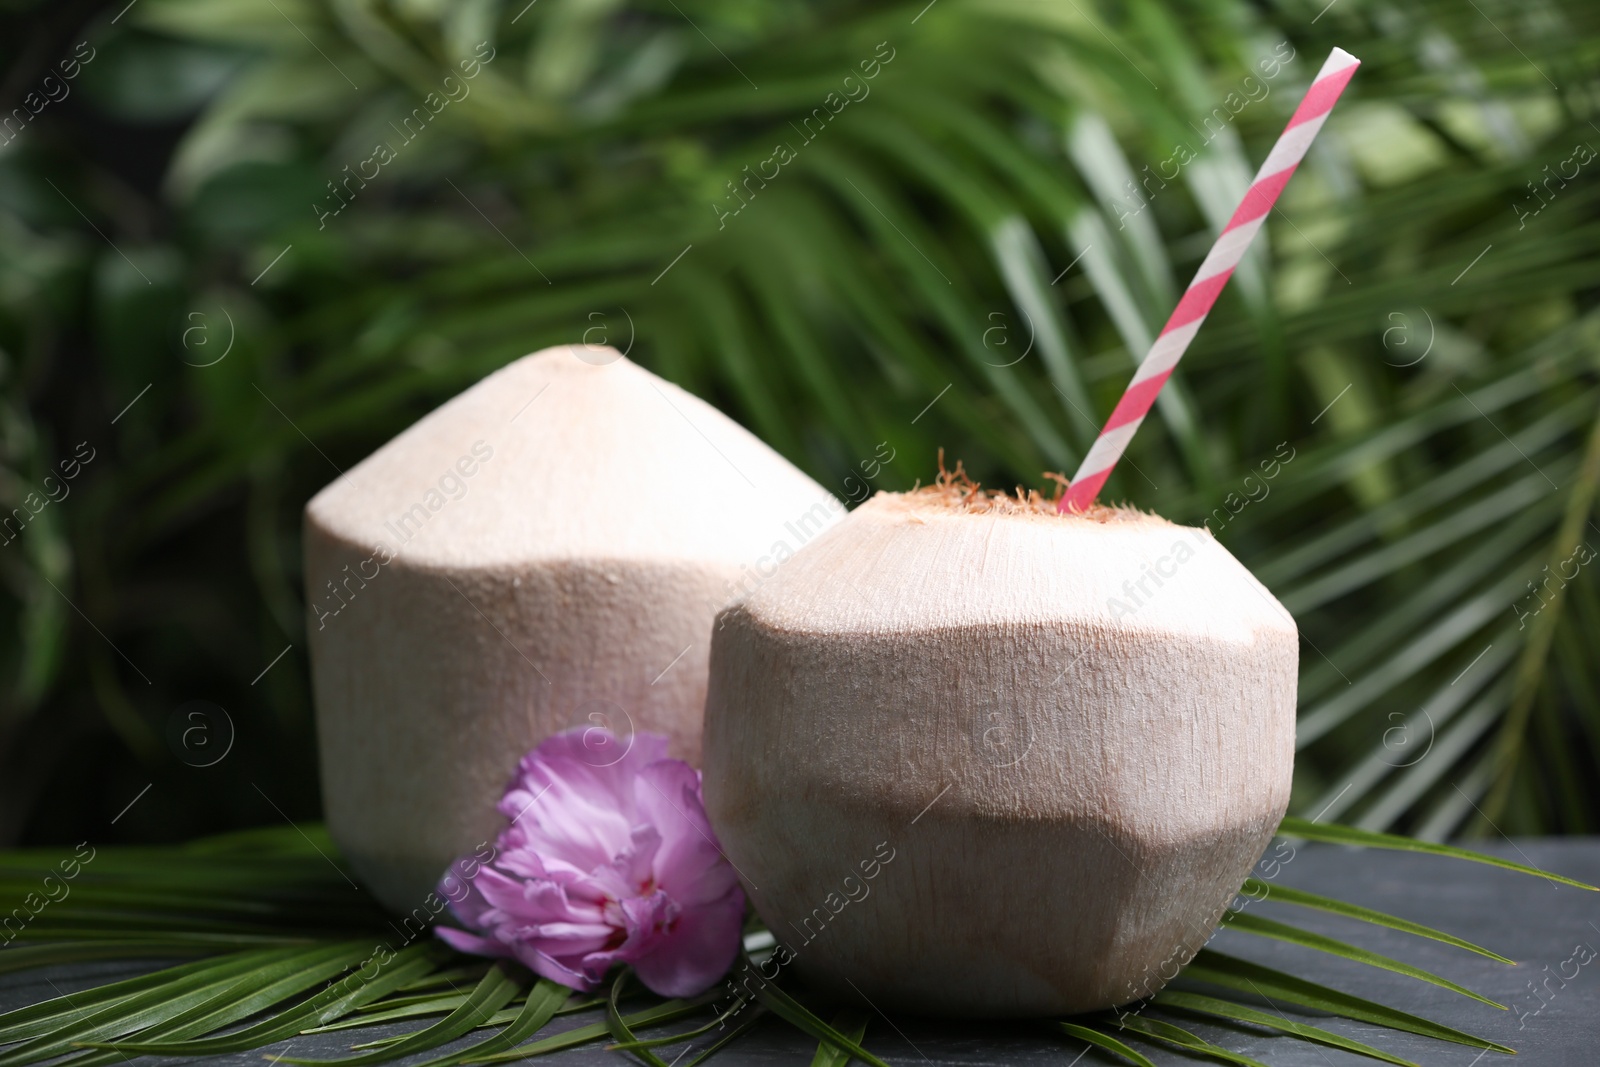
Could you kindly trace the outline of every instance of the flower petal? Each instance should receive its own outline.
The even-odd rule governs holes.
[[[443,926],[435,926],[434,931],[435,935],[456,950],[469,954],[494,958],[509,958],[513,956],[511,948],[497,941],[480,937],[459,929]]]
[[[603,973],[592,978],[581,971],[568,966],[554,957],[530,944],[523,943],[513,946],[515,956],[519,962],[541,976],[580,992],[594,992],[599,986]]]
[[[682,911],[669,931],[655,941],[648,952],[630,960],[640,979],[652,991],[666,997],[688,997],[704,992],[727,973],[738,953],[745,907],[743,891],[736,886],[722,901]]]
[[[680,760],[662,760],[641,769],[634,786],[635,800],[641,818],[657,828],[662,840],[655,856],[656,881],[680,904],[690,908],[722,899],[737,883],[737,874],[722,852],[704,810],[698,772]]]
[[[665,756],[667,741],[662,735],[638,733],[622,740],[598,727],[579,727],[551,736],[522,759],[498,807],[514,823],[506,835],[512,844],[525,846],[543,855],[564,859],[587,871],[606,862],[626,846],[634,820],[632,782],[640,768]]]

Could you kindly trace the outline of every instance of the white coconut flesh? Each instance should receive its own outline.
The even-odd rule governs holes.
[[[325,810],[332,834],[360,876],[389,907],[415,914],[450,860],[488,842],[504,821],[494,806],[519,757],[549,734],[573,726],[601,726],[625,738],[637,730],[665,733],[673,755],[698,763],[709,645],[715,613],[844,513],[842,505],[778,454],[713,407],[606,348],[567,345],[528,356],[496,372],[419,421],[325,488],[307,505],[304,528],[308,616]]]
[[[1151,995],[1201,948],[1286,811],[1292,767],[1298,648],[1296,625],[1268,591],[1206,532],[1123,509],[1060,517],[1046,503],[1008,504],[943,488],[871,499],[717,620],[706,714],[705,797],[715,827],[762,917],[794,954],[793,965],[844,995],[923,1012],[1030,1017],[1105,1008]]]

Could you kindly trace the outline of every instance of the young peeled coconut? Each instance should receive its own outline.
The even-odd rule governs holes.
[[[1298,645],[1296,625],[1268,591],[1206,532],[1131,510],[1098,507],[1086,515],[1059,514],[1049,501],[992,495],[948,476],[935,487],[904,495],[878,494],[717,620],[705,733],[705,801],[714,826],[759,913],[784,945],[777,958],[845,996],[921,1012],[986,1016],[1056,1015],[1117,1006],[1152,994],[1203,946],[1286,811],[1292,769]]]
[[[579,345],[544,350],[496,372],[419,421],[320,492],[306,507],[304,533],[309,629],[325,809],[331,833],[364,882],[392,909],[411,912],[423,905],[450,860],[488,848],[503,820],[495,804],[522,754],[559,729],[592,724],[625,740],[643,730],[667,735],[671,755],[698,764],[709,645],[715,613],[842,514],[843,506],[780,456],[712,407],[606,348]]]

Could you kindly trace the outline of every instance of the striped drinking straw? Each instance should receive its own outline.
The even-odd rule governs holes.
[[[1190,284],[1071,481],[1057,510],[1086,511],[1091,505],[1219,295],[1361,61],[1336,47],[1327,59]]]

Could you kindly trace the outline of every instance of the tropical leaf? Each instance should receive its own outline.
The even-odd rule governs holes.
[[[329,1067],[334,1064],[358,1067],[380,1063],[416,1052],[429,1050],[460,1037],[475,1027],[484,1023],[519,992],[519,986],[500,966],[494,966],[484,977],[470,995],[443,1019],[411,1037],[380,1050],[332,1060],[303,1059],[284,1056],[274,1057],[278,1061],[310,1067]]]
[[[1514,964],[1513,960],[1448,933],[1385,913],[1303,890],[1253,878],[1246,880],[1240,895],[1250,900],[1268,900],[1312,908],[1452,945],[1505,964]]]
[[[1206,949],[1181,973],[1182,980],[1211,984],[1266,999],[1269,1003],[1277,1001],[1477,1048],[1509,1053],[1515,1051],[1499,1044],[1432,1021],[1255,963]]]
[[[1131,1015],[1121,1021],[1125,1028],[1145,1035],[1157,1041],[1214,1059],[1247,1067],[1267,1067],[1262,1062],[1211,1043],[1172,1023],[1135,1015]]]
[[[581,1046],[613,1035],[609,1020],[574,1028],[562,1033],[503,1051],[473,1056],[460,1062],[474,1064],[511,1062]],[[705,1003],[697,1001],[669,1000],[644,1010],[622,1017],[622,1022],[630,1031],[638,1028],[672,1022],[700,1012]]]
[[[751,991],[752,995],[772,1013],[842,1053],[875,1067],[886,1067],[883,1061],[863,1048],[859,1043],[813,1013],[794,997],[761,978],[759,971],[746,957],[742,964],[758,984]]]
[[[1152,1003],[1164,1008],[1261,1026],[1307,1040],[1403,1067],[1419,1067],[1414,1063],[1355,1040],[1309,1024],[1293,1021],[1281,1013],[1267,1013],[1231,1001],[1178,990],[1163,990],[1152,999]]]
[[[1415,852],[1481,863],[1538,877],[1585,890],[1596,890],[1597,887],[1567,877],[1493,855],[1453,846],[1334,824],[1314,822],[1294,817],[1286,817],[1278,829],[1281,835],[1338,844]]]
[[[419,944],[396,952],[388,972],[378,968],[376,976],[369,978],[359,969],[347,973],[341,980],[303,1002],[275,1016],[224,1036],[175,1041],[120,1041],[103,1046],[121,1053],[151,1053],[164,1055],[219,1054],[249,1050],[296,1034],[306,1027],[323,1024],[346,1014],[363,1004],[370,1003],[437,966],[449,954],[436,944]]]
[[[764,980],[747,955],[733,984],[693,999],[663,1000],[633,987],[622,970],[603,999],[580,995],[545,979],[529,981],[509,964],[468,959],[430,938],[395,949],[368,925],[373,917],[364,898],[344,901],[348,937],[296,933],[297,944],[239,950],[226,948],[231,923],[250,928],[268,914],[276,929],[311,930],[329,899],[348,891],[337,855],[318,827],[288,827],[174,849],[106,848],[98,855],[96,907],[181,935],[186,920],[153,887],[179,882],[203,856],[207,893],[196,899],[197,917],[216,937],[207,956],[0,1015],[0,1066],[60,1059],[80,1067],[105,1067],[137,1054],[176,1056],[225,1054],[263,1048],[304,1033],[346,1032],[355,1037],[400,1020],[430,1020],[414,1031],[354,1042],[349,1056],[328,1060],[279,1055],[284,1062],[307,1064],[377,1063],[421,1055],[420,1067],[508,1063],[610,1039],[614,1049],[654,1065],[660,1048],[682,1045],[681,1060],[703,1039],[713,1037],[688,1063],[698,1063],[723,1050],[769,1013],[818,1041],[818,1062],[883,1064],[863,1043],[867,1016],[847,1007],[827,1023],[783,983]],[[1406,1060],[1283,1014],[1282,1004],[1479,1048],[1507,1051],[1503,1045],[1295,976],[1204,949],[1177,982],[1133,1012],[1064,1022],[1065,1032],[1140,1064],[1149,1060],[1130,1040],[1243,1063],[1239,1053],[1187,1031],[1170,1017],[1202,1016],[1271,1030],[1400,1065]],[[1451,935],[1401,918],[1254,878],[1241,888],[1248,897],[1315,909],[1446,943],[1504,963],[1505,958]],[[41,947],[102,947],[108,958],[147,959],[149,941],[122,939],[114,925],[85,927],[75,895],[35,917]],[[1250,914],[1234,914],[1229,926],[1395,971],[1474,997],[1446,979],[1343,941]],[[1287,820],[1284,835],[1406,848],[1387,835]],[[0,853],[0,869],[25,872],[46,861],[47,853]],[[556,1017],[597,1012],[604,1017],[540,1037]],[[1471,861],[1494,860],[1466,850],[1425,845],[1422,852]],[[478,1029],[489,1033],[449,1053],[437,1050]],[[645,1033],[694,1016],[700,1020],[688,1030]],[[1510,865],[1530,877],[1560,877],[1523,865]],[[739,988],[720,1012],[712,1003]],[[50,941],[64,932],[79,940]]]
[[[1068,1035],[1111,1053],[1139,1067],[1156,1067],[1147,1057],[1110,1035],[1085,1025],[1062,1021],[1059,1026]]]
[[[629,1051],[640,1048],[652,1048],[683,1043],[716,1030],[726,1029],[728,1022],[748,1010],[754,1010],[747,999],[737,996],[731,1006],[703,1025],[689,1031],[647,1039],[631,1039],[608,1046],[608,1048]]]
[[[1236,912],[1226,921],[1229,928],[1302,946],[1398,973],[1447,989],[1504,1011],[1505,1006],[1431,972],[1356,946],[1349,945],[1332,938],[1246,912]]]
[[[842,1034],[858,1045],[863,1041],[870,1021],[867,1015],[857,1010],[843,1009],[829,1022],[833,1029]],[[848,1051],[822,1039],[810,1067],[848,1067],[851,1057]]]
[[[453,1067],[477,1056],[496,1054],[515,1047],[539,1032],[557,1015],[570,996],[570,990],[546,979],[539,979],[527,993],[524,1004],[502,1029],[490,1037],[450,1054],[423,1061],[418,1067]]]
[[[630,969],[623,968],[618,974],[612,986],[606,1007],[606,1026],[617,1043],[651,1067],[668,1067],[667,1063],[654,1053],[648,1044],[637,1039],[618,1007],[618,1001],[626,984],[632,976]]]
[[[313,816],[306,662],[296,651],[253,686],[261,667],[303,639],[294,516],[310,492],[419,414],[506,360],[545,344],[603,339],[728,409],[836,492],[861,498],[860,457],[887,440],[899,456],[873,484],[896,489],[928,477],[941,444],[990,485],[1034,484],[1078,458],[1321,56],[1336,42],[1362,55],[1361,73],[1115,475],[1108,493],[1212,530],[1293,609],[1306,639],[1296,807],[1375,829],[1546,831],[1589,828],[1600,749],[1600,666],[1580,654],[1600,588],[1578,550],[1594,530],[1600,198],[1590,183],[1550,178],[1593,131],[1552,86],[1591,87],[1600,15],[1564,0],[1515,47],[1468,7],[1347,0],[1312,21],[1296,6],[1213,0],[1177,7],[855,3],[742,11],[615,3],[575,16],[556,6],[306,2],[294,20],[216,0],[145,0],[111,25],[97,24],[85,114],[51,114],[58,141],[24,137],[4,161],[0,231],[15,254],[0,283],[0,339],[19,362],[0,412],[0,499],[9,515],[57,464],[81,395],[102,410],[93,481],[43,511],[4,560],[5,618],[16,639],[0,666],[10,787],[34,797],[88,746],[20,742],[66,729],[38,708],[93,706],[119,774],[85,773],[102,826],[153,773],[156,787],[128,816],[199,834],[231,810],[272,814],[242,776],[235,805],[206,804],[146,711],[187,700],[195,663],[166,649],[215,649],[217,700],[263,710],[254,744],[283,781],[258,783],[296,818]],[[131,190],[93,152],[102,126],[138,112],[189,121],[162,183]],[[416,131],[395,131],[465,58],[478,64],[467,93]],[[15,14],[20,79],[63,37],[24,5]],[[1466,686],[1478,694],[1447,749],[1432,742]],[[64,340],[78,322],[95,323],[90,363]],[[399,145],[376,179],[365,162],[376,139]],[[173,609],[159,620],[132,607],[153,589]],[[64,373],[90,376],[83,390],[31,388]],[[164,81],[123,77],[130,68],[180,71]]]

